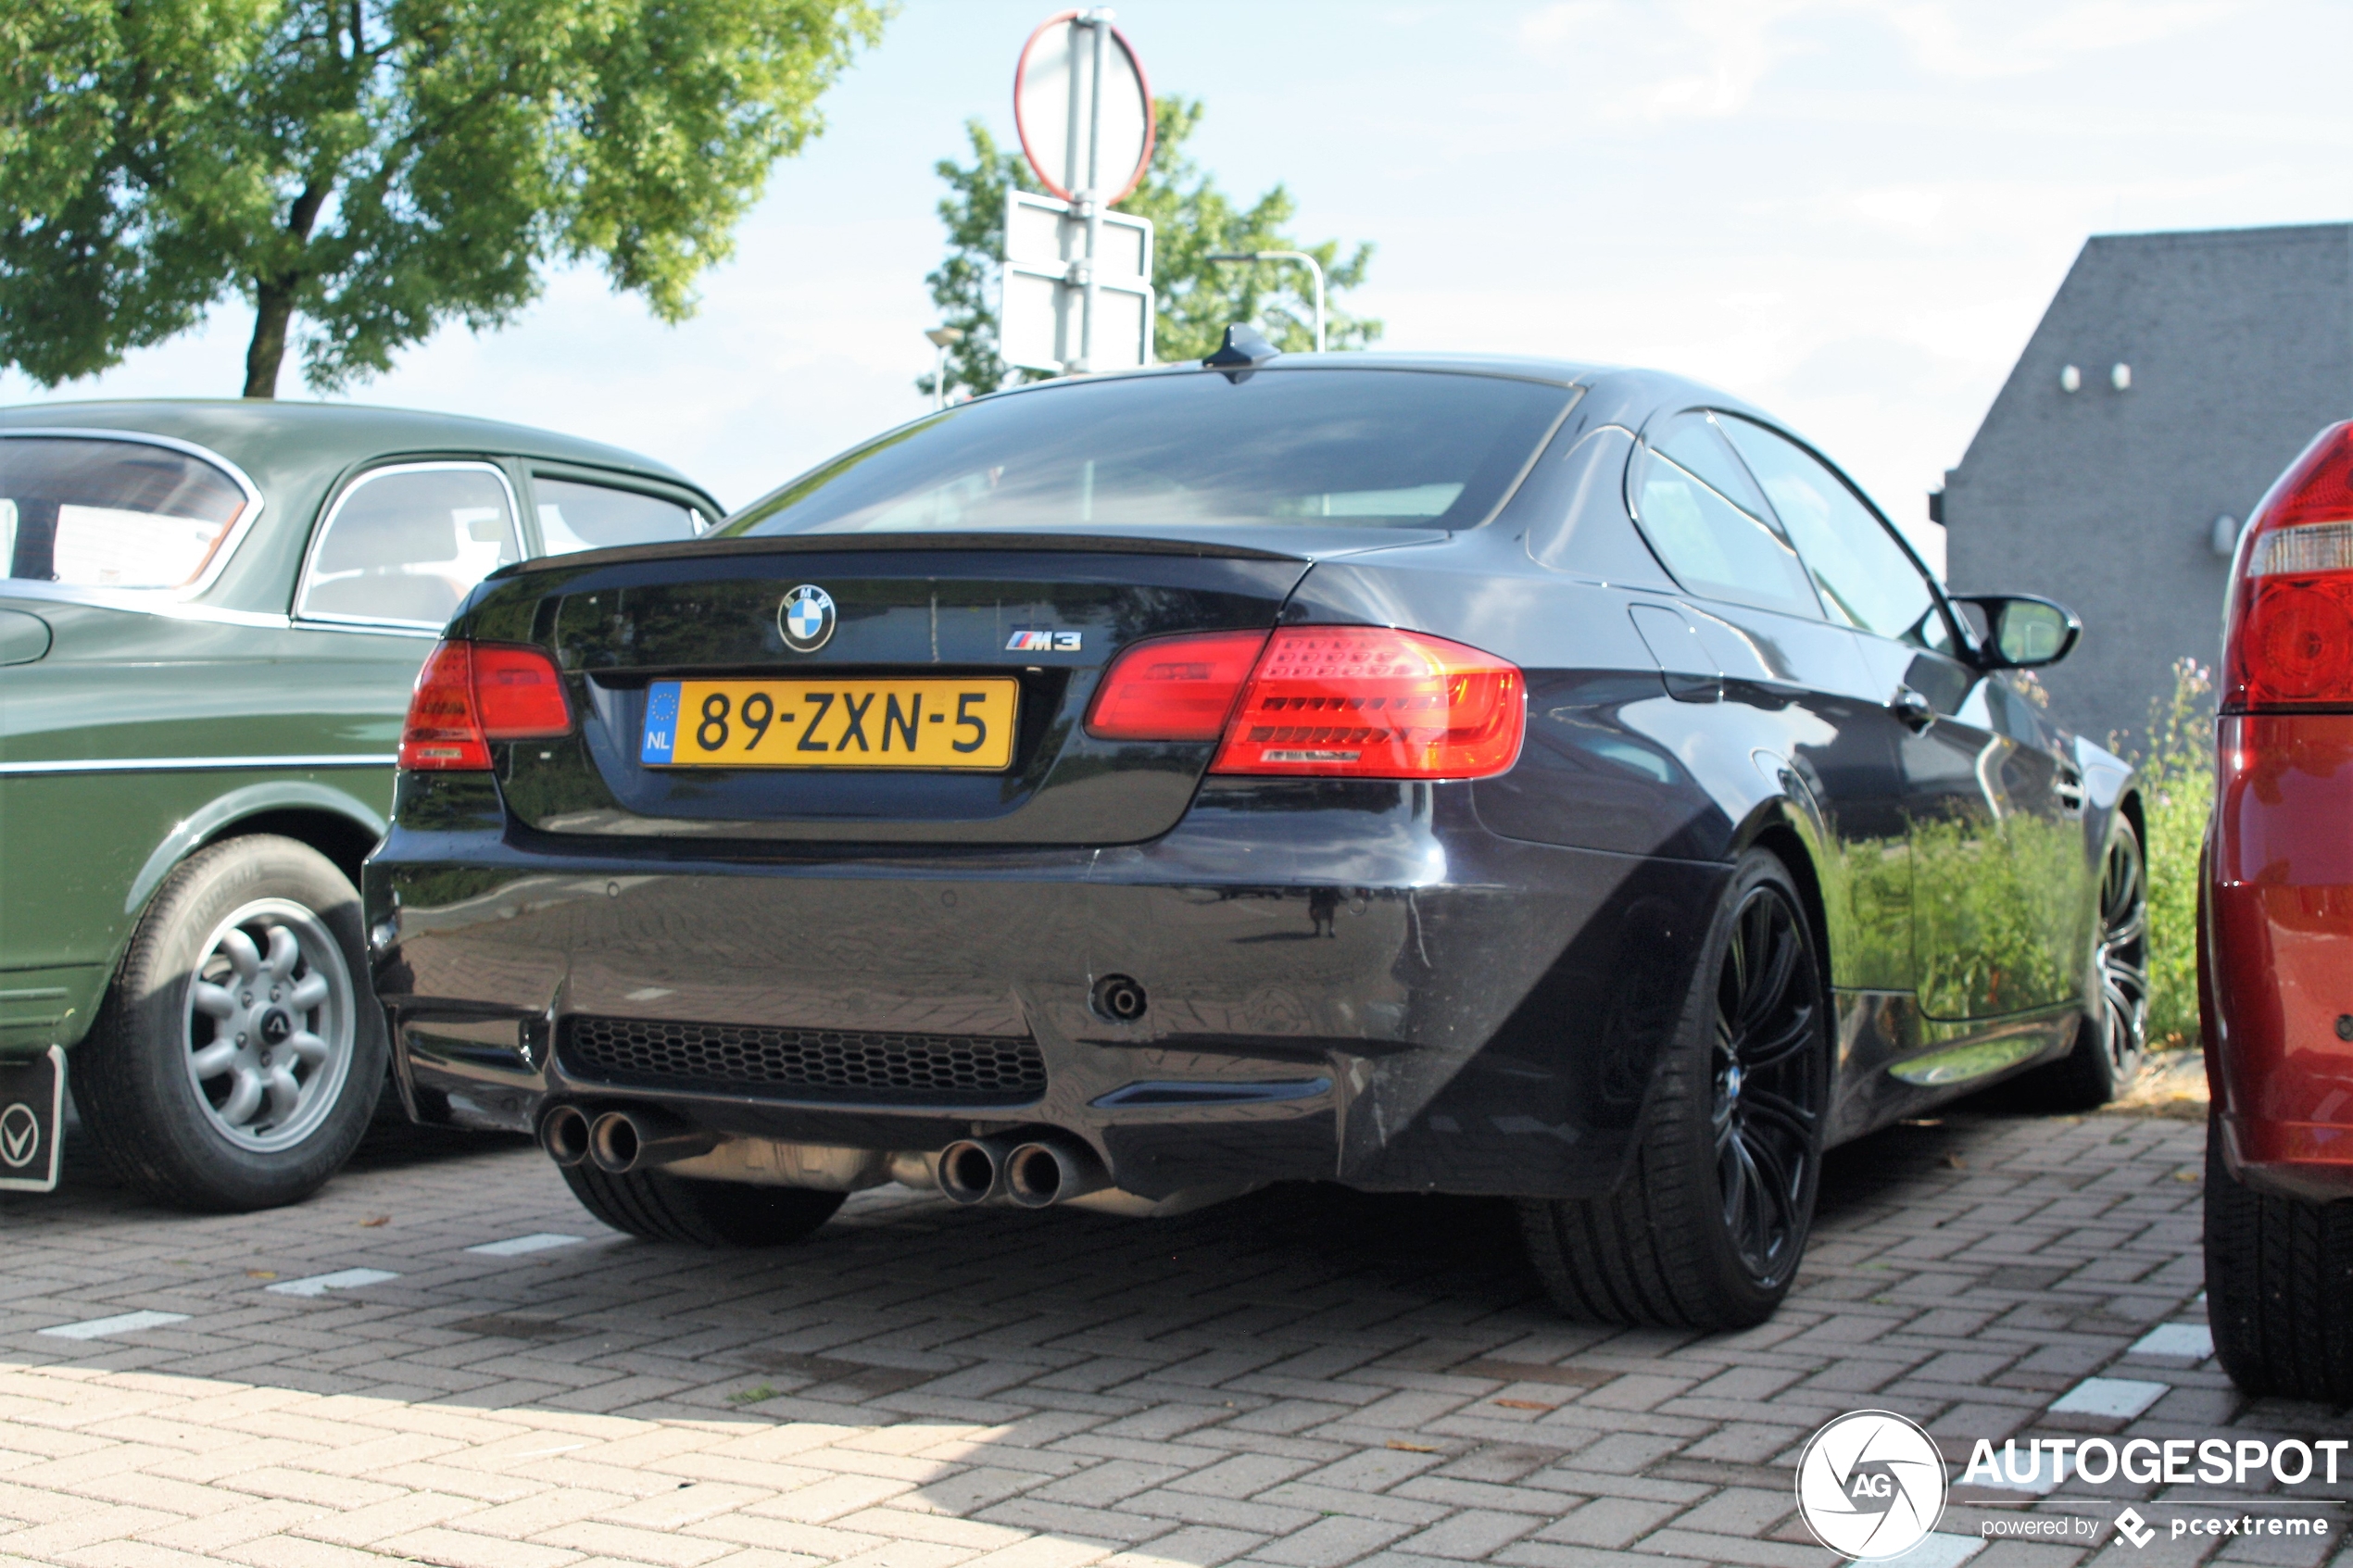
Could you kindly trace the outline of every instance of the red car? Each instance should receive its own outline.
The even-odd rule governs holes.
[[[2276,482],[2255,512],[2236,552],[2229,594],[2219,717],[2217,803],[2205,855],[2199,957],[2206,1057],[2212,1093],[2205,1220],[2208,1306],[2218,1356],[2233,1380],[2248,1392],[2353,1403],[2353,420],[2325,429]]]

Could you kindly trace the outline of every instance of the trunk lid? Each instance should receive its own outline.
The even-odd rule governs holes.
[[[1168,831],[1186,809],[1215,744],[1103,742],[1085,734],[1081,721],[1103,669],[1132,641],[1175,632],[1268,628],[1317,555],[1421,542],[1390,533],[1376,542],[1332,533],[1289,551],[1194,538],[1035,534],[805,535],[614,550],[555,558],[493,580],[459,622],[463,635],[548,646],[565,671],[581,722],[571,737],[497,747],[508,809],[529,830],[676,850],[676,843],[816,842],[1093,845],[1138,842]],[[643,760],[648,708],[666,682],[786,681],[856,701],[877,687],[943,679],[934,697],[990,678],[1018,684],[1011,759],[1000,771],[846,767],[666,767]],[[806,584],[824,589],[835,610],[831,633],[813,651],[794,651],[781,616],[788,595]],[[680,746],[696,721],[679,715]]]

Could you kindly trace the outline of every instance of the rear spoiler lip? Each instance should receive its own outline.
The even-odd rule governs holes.
[[[1408,546],[1433,546],[1453,537],[1447,529],[1365,529],[1341,551],[1329,546],[1329,535],[1338,529],[1315,529],[1321,541],[1298,550],[1262,550],[1259,546],[1146,533],[781,533],[757,538],[722,538],[652,546],[615,546],[608,550],[575,550],[568,555],[541,555],[499,570],[493,578],[512,578],[582,567],[616,567],[633,562],[692,562],[696,559],[732,559],[749,555],[852,555],[856,552],[909,552],[912,555],[1001,551],[1030,555],[1179,555],[1195,559],[1233,559],[1237,562],[1296,562],[1302,566],[1376,550],[1401,550]]]
[[[654,560],[690,560],[718,557],[882,552],[991,552],[1150,555],[1286,561],[1309,564],[1318,557],[1244,546],[1136,534],[1095,534],[1026,533],[809,533],[619,546],[535,558],[509,568],[500,576],[528,576],[537,572]],[[1383,541],[1367,539],[1365,548],[1378,548]]]

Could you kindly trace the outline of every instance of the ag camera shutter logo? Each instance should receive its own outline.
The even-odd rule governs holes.
[[[1863,1411],[1837,1417],[1816,1433],[1800,1454],[1795,1486],[1800,1515],[1823,1546],[1850,1559],[1873,1562],[1900,1556],[1919,1544],[1939,1522],[1946,1500],[1946,1472],[1941,1453],[1926,1431],[1906,1418],[1884,1411]]]

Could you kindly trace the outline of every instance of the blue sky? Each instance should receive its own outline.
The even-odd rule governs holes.
[[[2093,232],[2342,220],[2353,216],[2353,4],[2184,0],[1802,0],[1404,4],[1310,0],[1129,0],[1116,10],[1158,90],[1206,100],[1199,159],[1238,195],[1286,182],[1300,200],[1302,237],[1377,243],[1371,282],[1351,306],[1387,320],[1389,346],[1557,354],[1680,370],[1778,410],[1845,463],[1901,522],[1925,533],[1922,495],[1954,464],[2081,243]],[[707,277],[699,316],[667,329],[591,271],[564,272],[516,326],[477,338],[456,329],[410,352],[355,399],[496,415],[609,439],[676,463],[738,505],[841,445],[921,411],[912,383],[930,363],[924,275],[940,256],[934,161],[958,153],[968,116],[1008,132],[1013,56],[1048,0],[910,0],[826,103],[829,130],[802,157],[779,165],[730,262]],[[0,372],[0,402],[51,396],[234,394],[250,320],[232,302],[201,331],[52,394]],[[306,396],[291,366],[281,390]]]

